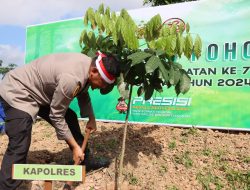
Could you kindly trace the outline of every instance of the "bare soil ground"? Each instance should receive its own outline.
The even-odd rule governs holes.
[[[128,131],[123,177],[124,178],[123,189],[154,190],[180,190],[221,189],[250,190],[250,133],[242,132],[236,132],[209,130],[200,130],[196,128],[178,128],[163,126],[134,124],[129,126]],[[87,173],[85,184],[74,183],[75,190],[109,190],[114,189],[114,182],[116,178],[117,164],[121,148],[123,133],[123,124],[98,122],[98,129],[96,133],[92,134],[89,142],[89,146],[96,157],[108,157],[112,162],[110,167]],[[65,142],[57,140],[54,129],[44,121],[34,123],[32,135],[32,142],[28,158],[28,163],[45,164],[67,164],[71,159],[71,152]],[[17,189],[22,190],[43,190],[43,181],[26,181]],[[0,135],[0,164],[2,161],[3,155],[7,146],[8,140],[6,135]],[[61,190],[63,186],[64,182],[53,182],[54,190]],[[82,130],[84,132],[84,122],[80,121]]]

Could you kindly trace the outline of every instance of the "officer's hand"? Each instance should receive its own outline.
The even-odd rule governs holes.
[[[88,129],[92,131],[90,132],[92,132],[96,131],[97,127],[96,126],[96,121],[94,117],[89,117],[89,120],[86,125],[86,130]],[[88,131],[84,131],[86,132]]]
[[[80,162],[84,160],[84,154],[81,148],[79,147],[81,146],[75,146],[73,149],[73,159],[75,163],[76,164],[80,164]]]

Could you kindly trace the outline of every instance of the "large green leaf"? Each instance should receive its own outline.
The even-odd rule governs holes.
[[[159,65],[159,68],[164,80],[165,80],[165,82],[169,81],[170,77],[170,70],[167,70],[165,66],[163,65],[166,64],[161,62]]]
[[[155,71],[155,69],[157,69],[161,63],[161,61],[158,57],[153,55],[153,56],[150,57],[148,61],[147,61],[145,66],[146,72],[147,73],[151,73]]]
[[[135,85],[141,85],[139,84],[143,83],[145,75],[145,67],[144,63],[139,63],[141,64],[138,64],[134,66],[129,68],[129,69],[125,74],[124,81],[130,84]]]
[[[134,53],[128,56],[127,59],[131,60],[132,62],[131,66],[133,66],[137,64],[141,63],[147,58],[151,57],[152,55],[153,54],[142,52],[144,51],[141,51]]]
[[[129,20],[127,20],[123,19],[121,22],[121,33],[126,46],[130,49],[134,50],[138,49],[139,45],[139,42],[136,36],[135,37],[135,32],[131,26],[130,28],[131,24]]]
[[[162,80],[160,75],[159,74],[159,69],[158,69],[156,70],[155,70],[151,78],[150,79],[150,83],[154,88],[156,90],[161,93],[162,91],[163,93],[163,89],[162,86],[163,80]]]
[[[191,84],[191,78],[190,78],[185,70],[181,69],[180,71],[181,73],[181,77],[179,82],[175,87],[176,94],[179,95],[180,93],[184,94],[189,91]]]
[[[149,100],[152,96],[154,91],[154,87],[152,85],[148,85],[144,87],[145,92],[144,97],[145,100]]]

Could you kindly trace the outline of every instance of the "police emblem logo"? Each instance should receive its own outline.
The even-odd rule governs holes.
[[[81,87],[81,85],[79,81],[75,89],[75,91],[74,89],[72,96],[73,94],[73,97],[77,96],[80,91]]]

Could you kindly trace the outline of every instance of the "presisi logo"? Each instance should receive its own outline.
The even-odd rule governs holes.
[[[144,105],[161,106],[190,106],[192,98],[182,98],[164,97],[158,97],[150,98],[150,99],[146,101],[142,98],[144,97],[135,97],[132,102],[132,105]]]

